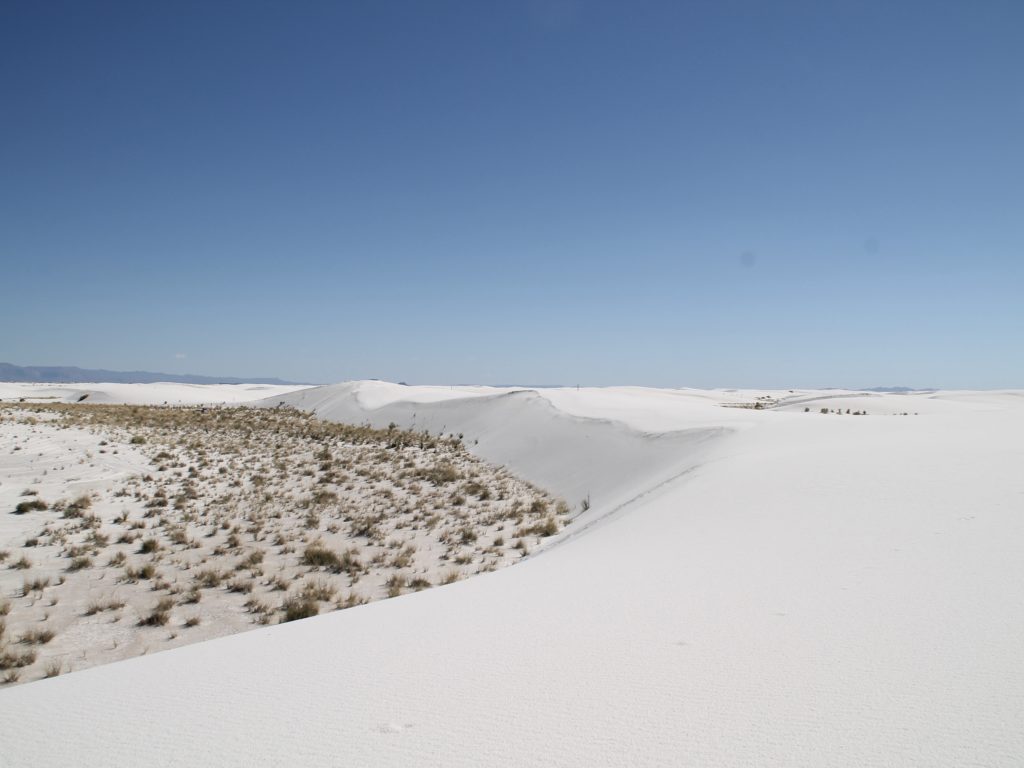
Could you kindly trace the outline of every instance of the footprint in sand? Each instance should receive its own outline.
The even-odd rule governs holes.
[[[397,723],[386,723],[378,728],[379,732],[386,734],[397,734],[405,732],[413,727],[412,723],[399,724]]]

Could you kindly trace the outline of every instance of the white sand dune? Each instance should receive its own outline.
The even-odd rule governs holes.
[[[239,404],[289,393],[305,388],[301,385],[226,384],[204,385],[173,383],[130,384],[114,383],[90,383],[60,384],[0,382],[0,400],[11,402],[23,399],[27,402],[80,402],[143,405],[160,405]]]
[[[454,585],[0,691],[0,765],[193,765],[582,766],[605,765],[776,766],[1018,766],[1024,763],[1024,450],[1024,392],[877,394],[829,391],[761,392],[612,389],[510,390],[408,387],[371,382],[310,389],[272,396],[331,418],[463,433],[470,448],[576,503],[589,493],[594,507],[570,527],[565,541],[516,566]],[[730,407],[764,396],[783,403],[767,411]],[[820,414],[822,407],[869,411],[867,416]]]
[[[585,520],[622,504],[693,467],[705,444],[724,433],[723,423],[744,424],[744,411],[723,409],[713,405],[681,403],[682,414],[667,411],[658,432],[646,432],[639,429],[657,425],[651,417],[652,406],[633,396],[632,390],[495,390],[491,388],[421,388],[373,382],[355,382],[300,391],[271,400],[309,410],[326,419],[384,427],[393,422],[405,428],[425,429],[433,433],[460,433],[471,450],[489,461],[508,466],[511,470],[574,504],[589,497],[594,507]],[[589,400],[603,393],[608,414],[590,404]],[[700,413],[709,410],[722,414],[719,421]],[[464,389],[465,397],[452,396]],[[569,400],[576,410],[565,406]]]

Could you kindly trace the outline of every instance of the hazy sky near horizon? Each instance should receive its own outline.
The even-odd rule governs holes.
[[[0,361],[326,382],[371,377],[422,383],[627,383],[670,386],[849,386],[1024,387],[1024,2],[966,2],[572,2],[43,2],[7,0],[0,4]]]

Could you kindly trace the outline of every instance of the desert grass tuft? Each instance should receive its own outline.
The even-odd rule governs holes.
[[[31,630],[21,635],[18,642],[22,644],[33,645],[40,645],[49,643],[56,635],[54,631],[47,629],[39,629],[37,630]]]
[[[300,595],[286,597],[282,603],[281,608],[284,613],[282,623],[298,620],[315,616],[319,613],[319,604],[316,600]]]
[[[148,615],[139,621],[139,626],[165,626],[169,620],[171,611],[174,606],[174,599],[167,597],[160,600]]]

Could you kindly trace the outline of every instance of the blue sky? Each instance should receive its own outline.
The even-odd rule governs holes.
[[[7,2],[0,5],[0,361],[326,381],[371,377],[435,383],[629,383],[668,386],[1024,386],[1024,4],[1017,2],[470,2]]]

